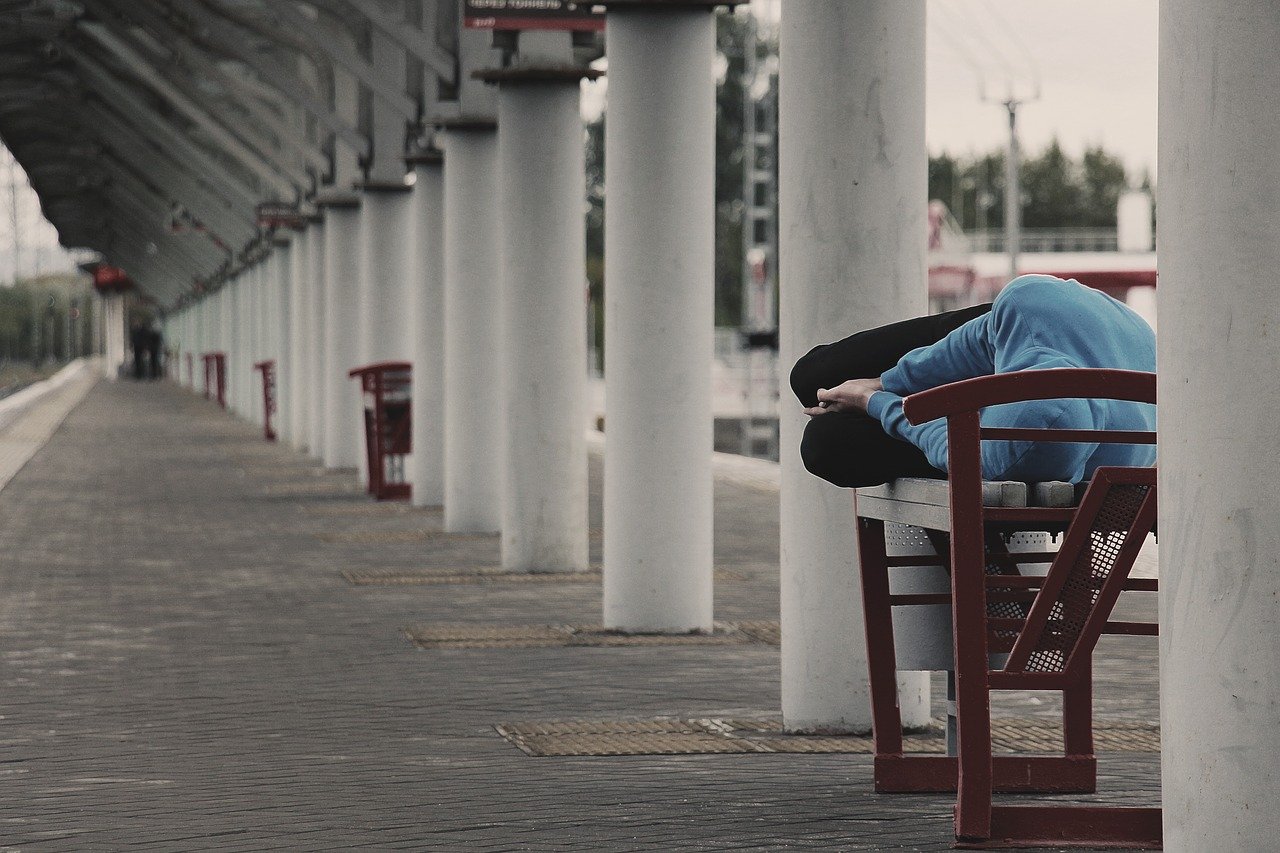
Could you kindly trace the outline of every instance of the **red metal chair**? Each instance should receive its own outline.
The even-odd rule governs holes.
[[[277,434],[273,427],[272,417],[277,411],[277,395],[276,362],[272,360],[265,360],[254,364],[254,369],[261,373],[263,386],[264,414],[264,438],[268,441],[276,441]]]
[[[1155,636],[1156,624],[1108,621],[1120,593],[1127,590],[1156,591],[1157,581],[1128,578],[1138,551],[1156,523],[1156,469],[1102,467],[1069,506],[992,505],[992,487],[981,479],[980,441],[1001,440],[1155,444],[1154,432],[982,428],[978,416],[984,407],[1027,400],[1089,398],[1155,403],[1155,374],[1114,370],[1061,369],[1002,374],[967,380],[913,395],[904,402],[904,414],[913,425],[947,417],[950,479],[941,487],[945,506],[904,490],[860,490],[856,502],[873,704],[876,791],[956,791],[955,834],[958,847],[1059,846],[1063,845],[1160,847],[1161,809],[1086,805],[994,805],[994,792],[1093,792],[1097,786],[1092,724],[1092,654],[1101,633]],[[950,603],[953,631],[957,731],[955,756],[904,755],[896,691],[893,607]],[[990,697],[991,690],[1057,690],[1063,694],[1063,755],[992,755]],[[885,521],[920,525],[950,536],[936,559],[950,571],[951,594],[891,595],[889,569],[922,564],[922,557],[887,557]],[[1003,554],[1002,537],[1018,531],[1066,532],[1058,552]],[[1045,576],[1022,576],[1013,565],[1038,562],[1050,564]]]

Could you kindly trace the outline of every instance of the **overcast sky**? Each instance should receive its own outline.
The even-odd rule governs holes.
[[[972,153],[1005,146],[1007,139],[1007,114],[1000,105],[981,101],[981,90],[991,99],[1004,100],[1011,79],[1016,94],[1031,99],[1019,112],[1020,136],[1025,152],[1039,153],[1055,135],[1070,154],[1077,157],[1087,145],[1100,144],[1123,159],[1136,182],[1145,168],[1154,174],[1156,143],[1157,0],[928,0],[927,73],[927,140],[931,152]],[[588,88],[583,110],[590,117],[598,112],[607,80]],[[765,14],[777,14],[780,0],[755,0],[755,7]]]
[[[1007,121],[1003,107],[979,101],[980,76],[990,97],[1004,99],[1011,68],[1018,94],[1033,94],[1035,76],[1039,76],[1039,99],[1025,105],[1019,112],[1020,137],[1025,151],[1038,152],[1056,135],[1066,150],[1077,156],[1087,145],[1100,144],[1123,158],[1136,179],[1143,169],[1155,170],[1156,138],[1157,0],[928,0],[929,24],[927,46],[927,139],[931,151],[980,152],[1005,144]]]

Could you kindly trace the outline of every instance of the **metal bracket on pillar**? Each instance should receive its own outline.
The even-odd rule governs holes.
[[[523,65],[497,69],[476,71],[471,74],[473,78],[491,84],[500,86],[536,83],[552,83],[557,82],[570,83],[577,82],[583,79],[596,80],[604,75],[604,71],[581,66],[565,64],[566,65]]]
[[[403,193],[411,191],[412,187],[408,184],[402,182],[376,181],[365,181],[356,185],[356,189],[361,192],[368,193]]]
[[[329,185],[322,188],[312,201],[319,210],[334,208],[344,208],[352,209],[360,207],[360,199],[358,194],[353,191],[348,191]]]
[[[404,158],[406,166],[411,169],[416,166],[421,165],[442,165],[444,161],[444,153],[435,147],[421,149],[409,155]]]

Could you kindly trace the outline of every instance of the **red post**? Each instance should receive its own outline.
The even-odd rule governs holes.
[[[222,408],[226,409],[225,365],[226,357],[224,352],[211,352],[203,354],[202,359],[204,366],[204,395],[206,399],[215,399]]]
[[[276,441],[277,435],[272,423],[272,416],[277,412],[276,364],[274,360],[267,360],[253,364],[255,369],[261,373],[262,379],[264,406],[264,438],[268,441]]]

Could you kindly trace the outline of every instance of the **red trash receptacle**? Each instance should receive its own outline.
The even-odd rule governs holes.
[[[405,500],[411,496],[411,485],[406,480],[405,456],[411,452],[411,365],[406,362],[384,362],[350,370],[349,377],[360,379],[365,402],[364,415],[369,476],[368,491],[378,500]]]

